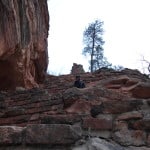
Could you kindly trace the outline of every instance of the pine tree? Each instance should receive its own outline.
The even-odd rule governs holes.
[[[87,53],[89,54],[91,58],[90,59],[90,71],[93,72],[98,69],[102,67],[106,67],[111,66],[111,65],[104,56],[104,51],[103,46],[105,42],[103,40],[102,36],[104,32],[103,27],[102,29],[103,23],[103,22],[99,20],[95,20],[93,23],[89,24],[88,28],[85,29],[83,36],[83,41],[85,45],[85,46],[82,53],[84,54],[82,55],[87,55]]]

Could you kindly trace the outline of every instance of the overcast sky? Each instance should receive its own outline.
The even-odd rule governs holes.
[[[48,42],[49,63],[48,70],[49,73],[57,75],[64,74],[69,74],[71,70],[73,63],[82,64],[85,71],[88,71],[88,59],[82,55],[83,43],[83,33],[85,29],[91,22],[95,21],[95,19],[99,19],[104,22],[103,27],[105,31],[103,37],[105,43],[103,47],[104,49],[104,55],[111,64],[116,65],[121,65],[124,67],[134,69],[142,69],[142,55],[146,60],[150,61],[150,0],[48,0],[49,13],[50,17],[50,26]]]

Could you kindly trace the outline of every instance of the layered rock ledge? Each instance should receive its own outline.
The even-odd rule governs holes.
[[[86,88],[80,89],[73,87],[73,83],[75,78],[74,75],[65,75],[57,76],[47,75],[47,76],[42,88],[34,88],[29,90],[19,89],[13,92],[0,91],[0,149],[19,149],[30,150],[39,149],[68,150],[116,150],[150,150],[150,79],[136,70],[132,70],[126,69],[119,72],[107,69],[101,69],[92,74],[90,73],[83,73],[81,78],[85,80]]]

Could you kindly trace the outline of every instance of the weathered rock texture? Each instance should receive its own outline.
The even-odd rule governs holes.
[[[47,41],[49,25],[49,18],[47,4],[47,0],[0,0],[0,73],[0,90],[9,89],[14,89],[17,87],[22,87],[29,88],[38,87],[38,84],[43,81],[47,68],[48,61],[47,48]]]
[[[73,63],[72,69],[71,70],[71,74],[75,75],[79,75],[80,74],[85,73],[85,72],[82,65],[80,64]]]
[[[14,92],[8,92],[0,91],[0,149],[13,150],[23,149],[24,150],[45,150],[49,149],[56,150],[132,150],[149,150],[150,148],[150,79],[146,76],[135,70],[126,69],[119,72],[106,69],[102,69],[92,74],[88,73],[82,74],[82,78],[85,80],[86,88],[80,89],[73,87],[74,79],[74,75],[70,75],[54,76],[48,75],[44,83],[43,88],[36,88],[28,90],[18,89]]]

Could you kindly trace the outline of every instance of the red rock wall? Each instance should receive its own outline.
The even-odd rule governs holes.
[[[86,88],[80,89],[73,87],[74,79],[74,75],[51,76],[47,76],[43,88],[36,88],[27,90],[17,89],[17,91],[6,92],[0,91],[0,149],[9,150],[38,150],[96,150],[150,150],[150,80],[147,76],[143,75],[136,71],[126,70],[119,72],[107,70],[99,70],[99,73],[86,73],[82,74],[82,78],[85,80]],[[134,95],[139,92],[141,94]]]
[[[0,84],[0,90],[10,89],[14,89],[17,87],[22,87],[29,88],[38,87],[38,84],[42,82],[44,78],[47,69],[48,61],[47,41],[49,26],[49,20],[48,9],[46,0],[1,0],[0,3]]]

